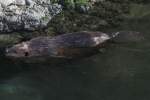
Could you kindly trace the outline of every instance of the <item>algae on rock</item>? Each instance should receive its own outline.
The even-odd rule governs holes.
[[[15,43],[19,43],[22,39],[23,37],[18,34],[19,33],[14,33],[12,34],[0,34],[0,47],[4,47],[15,44]]]
[[[50,29],[49,31],[53,31],[57,33],[55,34],[61,33],[65,33],[79,31],[87,30],[96,31],[104,31],[104,30],[109,28],[110,27],[116,27],[120,25],[124,18],[124,15],[128,13],[129,13],[129,1],[127,0],[121,0],[123,1],[117,0],[92,0],[90,1],[95,1],[92,5],[92,6],[88,11],[87,13],[82,13],[78,11],[75,9],[72,10],[68,9],[64,9],[64,11],[57,15],[54,19],[50,21],[49,25]]]

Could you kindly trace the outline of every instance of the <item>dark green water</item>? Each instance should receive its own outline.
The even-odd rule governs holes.
[[[126,30],[131,30],[138,31],[142,32],[145,37],[145,40],[136,43],[116,44],[112,45],[106,49],[104,53],[100,54],[87,58],[69,63],[64,63],[56,65],[40,65],[38,66],[34,65],[22,64],[22,66],[19,64],[14,64],[11,62],[1,60],[0,63],[0,100],[149,100],[150,98],[150,43],[150,15],[139,18],[130,18],[130,20],[123,24],[121,29]],[[32,70],[34,66],[35,70]]]

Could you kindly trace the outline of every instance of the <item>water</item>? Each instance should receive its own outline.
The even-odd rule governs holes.
[[[54,65],[46,65],[48,64],[41,65],[37,65],[21,64],[17,64],[1,59],[0,68],[1,66],[0,75],[0,100],[150,100],[150,90],[149,86],[150,82],[150,43],[149,45],[150,39],[149,31],[150,21],[150,15],[146,16],[138,19],[134,18],[123,24],[121,29],[128,30],[133,30],[142,32],[145,37],[145,40],[136,43],[114,44],[110,45],[103,53],[92,56],[81,60],[68,63],[62,63]],[[112,30],[117,30],[116,28]]]

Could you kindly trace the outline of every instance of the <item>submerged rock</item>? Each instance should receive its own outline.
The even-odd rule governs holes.
[[[25,30],[32,31],[37,30],[41,28],[47,27],[48,22],[52,19],[52,17],[59,13],[62,9],[60,5],[56,4],[53,4],[49,1],[51,0],[4,0],[0,0],[0,32],[9,32],[21,30]]]

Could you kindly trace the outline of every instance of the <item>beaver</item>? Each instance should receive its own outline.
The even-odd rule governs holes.
[[[28,41],[17,44],[11,47],[6,49],[6,56],[9,57],[13,57],[17,58],[24,57],[37,57],[41,56],[48,57],[61,57],[68,58],[77,57],[81,55],[88,54],[91,52],[95,52],[96,50],[96,48],[101,48],[103,43],[111,38],[111,36],[105,33],[101,32],[92,32],[82,31],[84,32],[79,32],[69,33],[53,37],[47,37],[42,36],[34,38]]]
[[[139,33],[137,32],[121,32],[111,33],[95,32],[81,31],[83,32],[79,32],[69,33],[53,37],[46,37],[42,36],[34,38],[28,41],[17,44],[11,47],[6,49],[6,56],[9,57],[17,58],[30,57],[40,57],[65,58],[74,58],[93,54],[98,52],[99,48],[101,48],[106,45],[105,44],[106,42],[110,40],[117,40],[122,42],[128,40],[129,40],[130,36],[132,38],[131,40],[133,41],[133,40],[137,39]],[[130,33],[128,34],[122,34],[124,33]],[[134,37],[133,39],[131,36],[134,36]],[[131,35],[132,33],[133,35]],[[134,35],[136,35],[135,37]],[[120,38],[117,38],[118,37]]]

